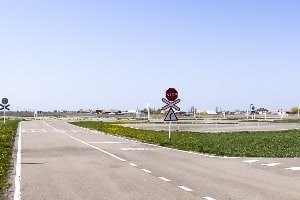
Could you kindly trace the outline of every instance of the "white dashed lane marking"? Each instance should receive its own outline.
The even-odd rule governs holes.
[[[131,166],[136,167],[137,167],[137,165],[133,163],[130,163]]]
[[[157,177],[160,179],[166,182],[169,182],[172,181],[164,177]]]
[[[143,171],[150,174],[153,173],[151,171],[146,169],[142,169],[142,171]]]
[[[300,171],[300,167],[289,167],[291,168],[286,168],[284,169],[296,171]]]
[[[242,162],[249,163],[254,163],[260,161],[258,160],[246,160]]]
[[[188,188],[184,186],[178,186],[179,188],[183,190],[188,192],[192,192],[192,189]]]
[[[202,197],[203,199],[208,200],[217,200],[211,197]]]
[[[270,163],[268,164],[260,164],[263,166],[273,167],[281,164],[279,163]]]
[[[44,129],[23,129],[22,132],[25,133],[39,133],[44,132],[42,133],[46,133],[48,132]]]

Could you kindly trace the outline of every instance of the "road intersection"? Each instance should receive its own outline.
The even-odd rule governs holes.
[[[20,199],[160,199],[204,199],[208,200],[235,199],[300,199],[300,158],[238,158],[222,157],[178,150],[146,144],[74,126],[69,124],[62,120],[50,120],[46,121],[39,120],[23,122],[18,136],[22,135],[21,148]]]

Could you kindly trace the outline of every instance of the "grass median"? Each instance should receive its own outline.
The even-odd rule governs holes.
[[[170,144],[167,131],[156,131],[136,129],[125,127],[110,123],[98,122],[73,122],[72,124],[79,126],[104,132],[109,134],[118,135],[129,138],[132,138],[144,142],[172,148],[203,153],[206,153],[220,156],[241,157],[300,157],[300,131],[298,130],[258,132],[246,132],[223,133],[209,133],[187,132],[172,132],[172,141]]]
[[[10,161],[12,157],[13,148],[15,139],[15,134],[16,136],[19,121],[15,120],[7,120],[5,125],[0,120],[0,199],[2,199],[6,187],[8,186],[6,181],[7,181],[8,172],[10,164]]]

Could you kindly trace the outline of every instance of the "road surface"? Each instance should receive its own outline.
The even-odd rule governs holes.
[[[21,122],[17,139],[21,138],[19,145],[19,159],[16,164],[16,181],[13,185],[12,198],[28,200],[86,199],[123,200],[144,199],[154,200],[176,199],[180,200],[197,199],[215,200],[236,199],[252,199],[292,200],[300,199],[300,158],[283,159],[269,158],[237,158],[219,157],[169,149],[142,143],[104,134],[100,132],[85,129],[71,125],[62,120],[51,120],[45,121],[37,120]]]

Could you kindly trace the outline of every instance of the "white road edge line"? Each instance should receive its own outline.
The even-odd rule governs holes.
[[[202,197],[203,199],[208,200],[217,200],[211,197]]]
[[[192,189],[188,188],[184,186],[178,186],[179,188],[183,190],[188,192],[192,192]]]
[[[150,174],[153,173],[151,171],[146,169],[142,169],[142,171],[143,171]]]
[[[172,181],[164,177],[157,177],[160,179],[166,182],[169,182]]]
[[[20,122],[19,126],[19,130],[18,147],[17,155],[16,168],[15,183],[14,200],[20,200],[21,198],[21,189],[20,191],[21,183],[21,144],[22,122]]]

